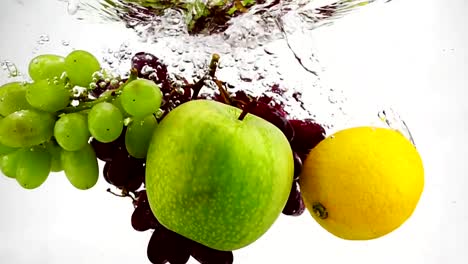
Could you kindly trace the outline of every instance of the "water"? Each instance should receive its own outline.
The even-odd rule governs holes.
[[[119,49],[110,49],[103,53],[102,59],[107,67],[122,75],[128,74],[129,58],[139,48],[154,54],[164,61],[173,76],[184,78],[190,81],[196,81],[205,73],[212,54],[216,53],[221,56],[217,77],[232,85],[231,92],[240,89],[245,90],[254,95],[268,94],[276,99],[293,118],[314,118],[326,127],[330,129],[346,118],[346,97],[341,90],[327,88],[320,78],[321,66],[313,50],[309,44],[313,42],[313,31],[318,28],[331,25],[335,21],[366,6],[384,3],[388,1],[366,1],[358,0],[324,1],[295,0],[279,1],[275,0],[257,1],[242,1],[246,7],[242,9],[235,5],[235,1],[229,1],[221,8],[216,7],[217,0],[174,1],[140,0],[70,0],[67,7],[68,13],[77,19],[102,23],[116,21],[133,30],[139,38],[139,43],[123,43]],[[280,86],[283,92],[279,94],[270,91],[274,85]],[[212,93],[217,87],[208,83],[205,92]],[[228,13],[235,7],[238,11],[233,14]],[[70,6],[76,7],[70,13]]]
[[[173,79],[184,79],[195,82],[203,76],[206,71],[212,54],[217,53],[221,57],[216,77],[230,84],[232,93],[240,88],[254,95],[268,94],[283,106],[292,118],[314,118],[330,131],[344,126],[349,118],[348,111],[348,100],[345,92],[328,86],[320,77],[323,70],[315,51],[312,46],[314,33],[317,28],[329,26],[339,19],[346,19],[346,15],[358,13],[361,9],[388,2],[355,0],[327,1],[291,0],[283,1],[269,0],[256,3],[220,22],[212,23],[207,22],[192,28],[191,22],[200,20],[197,15],[203,13],[198,6],[203,3],[213,13],[214,0],[195,1],[172,1],[169,6],[168,1],[146,0],[59,0],[63,6],[63,12],[78,20],[102,23],[119,23],[122,28],[130,28],[138,37],[138,41],[131,41],[109,45],[98,55],[104,67],[111,70],[116,75],[128,75],[131,55],[139,51],[146,51],[155,54],[167,65]],[[45,31],[39,37],[33,53],[37,56],[46,44],[52,45],[58,41],[64,47],[73,49],[73,44],[67,40],[50,38]],[[212,93],[217,89],[213,83],[207,82],[203,92]],[[271,91],[272,86],[279,86],[281,93]],[[214,15],[207,15],[213,19]]]
[[[21,74],[18,69],[16,65],[12,62],[7,60],[3,61],[0,61],[0,68],[7,74],[8,78],[12,78],[19,77]]]
[[[143,50],[152,52],[164,60],[173,76],[178,75],[191,80],[198,80],[207,68],[212,52],[220,53],[221,59],[217,74],[220,79],[227,81],[236,89],[246,89],[255,94],[263,93],[277,83],[281,92],[267,91],[278,101],[282,102],[293,117],[313,117],[326,126],[328,132],[345,127],[346,119],[350,118],[349,105],[357,104],[347,97],[351,91],[343,91],[326,83],[322,77],[324,69],[320,62],[320,55],[310,45],[318,28],[331,27],[335,21],[344,20],[353,15],[351,11],[319,20],[310,19],[296,12],[288,12],[277,19],[269,13],[250,13],[234,18],[230,27],[216,34],[191,34],[182,30],[182,12],[171,10],[159,17],[152,17],[149,24],[137,23],[129,31],[141,37],[137,40],[112,42],[106,37],[113,34],[105,32],[101,38],[86,34],[80,35],[91,40],[97,49],[92,52],[98,55],[104,67],[123,74],[128,71],[131,54]],[[40,259],[44,262],[57,263],[71,258],[79,262],[91,263],[95,262],[110,263],[130,262],[147,263],[145,251],[148,240],[139,233],[133,231],[129,226],[130,208],[127,203],[120,207],[118,203],[104,195],[99,196],[108,186],[102,184],[88,194],[74,193],[64,177],[50,177],[49,184],[42,189],[43,196],[50,194],[51,199],[41,200],[37,192],[20,192],[11,185],[3,184],[5,197],[30,197],[28,201],[21,200],[5,211],[14,213],[10,219],[23,219],[22,225],[12,225],[11,221],[4,225],[13,230],[5,236],[18,239],[8,239],[15,255],[22,257],[24,248],[39,250],[27,255],[37,259],[26,259],[21,263],[30,263]],[[297,242],[305,241],[308,247],[321,244],[321,236],[318,229],[314,230],[315,223],[304,222],[311,217],[305,216],[299,219],[286,219],[276,235],[267,234],[265,239],[243,251],[236,252],[237,263],[310,263],[310,258]],[[31,42],[38,47],[36,54],[51,52],[65,54],[75,48],[82,48],[75,37],[58,33],[48,27],[36,32]],[[101,9],[88,9],[81,1],[76,13],[68,15],[78,22],[85,22],[93,19],[105,22],[114,15],[115,8],[107,8],[106,16]],[[15,64],[18,71],[10,67],[0,70],[11,77],[10,72],[20,72],[25,79],[27,74],[27,63],[18,61],[18,56],[0,58]],[[387,107],[379,118],[377,108],[368,115],[379,120],[382,126],[399,123],[390,122]],[[320,251],[330,251],[320,255],[333,256],[334,249],[339,248],[334,244],[319,246]],[[113,17],[123,33],[126,22]],[[68,3],[61,3],[63,14],[69,12]],[[367,252],[366,248],[352,248],[349,252]],[[49,35],[48,41],[39,44],[41,35]],[[43,249],[37,245],[47,245],[58,250]],[[295,247],[281,246],[278,250],[278,243],[284,242]],[[36,219],[39,224],[28,223],[25,219]],[[29,233],[32,238],[27,241],[20,239]],[[170,21],[163,27],[157,26],[166,19]],[[338,260],[323,259],[322,261],[340,263]],[[280,234],[290,234],[289,240]],[[122,254],[129,254],[128,259],[122,258]],[[16,190],[7,196],[9,189]],[[312,235],[305,239],[304,233]],[[46,257],[40,252],[49,252]],[[102,213],[103,209],[107,212],[101,218]],[[24,49],[26,53],[33,49]],[[356,13],[360,8],[353,8]],[[1,56],[10,55],[5,52]],[[278,254],[270,253],[276,250]],[[66,45],[61,41],[66,40]]]

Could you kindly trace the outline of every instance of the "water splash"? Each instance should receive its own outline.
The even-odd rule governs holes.
[[[298,0],[174,0],[170,1],[156,0],[69,0],[67,4],[75,7],[73,13],[77,18],[105,22],[110,20],[124,22],[128,27],[133,28],[137,31],[144,27],[147,31],[151,28],[162,29],[149,32],[160,36],[166,33],[172,34],[183,34],[187,32],[192,35],[202,34],[207,35],[223,32],[234,25],[241,23],[246,24],[257,24],[265,14],[277,20],[287,16],[295,15],[302,21],[302,29],[311,30],[321,26],[330,24],[334,21],[371,4],[390,2],[392,0],[354,0],[322,1]],[[166,15],[170,13],[177,14],[176,20]],[[264,21],[266,26],[264,30],[268,30],[268,21]],[[169,28],[177,27],[176,33]]]
[[[380,120],[384,122],[390,128],[394,129],[398,131],[402,134],[409,140],[411,141],[414,146],[416,146],[414,139],[406,123],[400,116],[393,108],[388,108],[380,111],[379,111],[377,115]]]
[[[390,2],[382,0],[365,1],[361,0],[312,1],[308,0],[267,0],[247,1],[229,0],[222,2],[237,10],[216,7],[217,0],[165,1],[151,0],[80,0],[78,10],[72,15],[76,18],[104,22],[114,21],[134,30],[141,43],[129,43],[103,52],[103,63],[120,75],[128,73],[129,61],[132,53],[143,50],[155,54],[166,64],[174,79],[198,80],[204,74],[212,54],[216,53],[221,56],[217,77],[229,84],[228,88],[232,93],[241,88],[255,96],[267,94],[283,105],[290,116],[298,118],[314,118],[330,129],[346,115],[346,97],[341,90],[328,88],[321,82],[320,75],[323,70],[311,46],[314,29],[333,24],[333,22],[372,4]],[[218,89],[214,83],[208,81],[206,92],[211,93]],[[244,10],[238,6],[238,2],[244,3]],[[279,87],[279,91],[273,91],[272,87]],[[207,16],[206,9],[210,10]],[[216,17],[221,13],[225,15]]]

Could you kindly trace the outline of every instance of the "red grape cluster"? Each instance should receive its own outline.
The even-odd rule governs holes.
[[[179,105],[191,100],[202,99],[210,99],[237,107],[243,111],[238,119],[242,119],[247,114],[254,114],[268,121],[280,129],[289,141],[294,154],[294,180],[288,200],[283,210],[284,215],[299,216],[304,212],[305,208],[301,195],[299,185],[299,178],[304,160],[311,149],[324,139],[325,131],[322,126],[309,119],[303,120],[289,119],[287,114],[282,105],[277,103],[270,97],[265,94],[259,97],[255,98],[240,90],[232,94],[226,88],[228,84],[216,79],[215,72],[219,57],[214,55],[208,72],[205,77],[193,84],[183,79],[184,85],[177,84],[171,80],[166,66],[153,54],[139,52],[134,55],[131,62],[132,70],[137,73],[138,77],[150,80],[159,85],[163,94],[163,98],[161,107],[162,115],[157,117],[160,122],[167,113]],[[122,191],[122,196],[128,196],[132,197],[135,210],[131,217],[131,223],[134,229],[138,231],[154,230],[147,248],[148,259],[154,264],[182,264],[186,263],[191,256],[203,264],[228,264],[233,263],[233,251],[221,251],[209,248],[169,230],[160,224],[152,212],[144,189],[145,169],[145,159],[138,159],[131,156],[125,146],[125,128],[118,139],[110,143],[102,143],[93,139],[91,143],[99,159],[105,162],[103,173],[105,180]],[[199,95],[206,79],[214,81],[218,87],[218,91],[211,95]],[[112,86],[108,85],[95,92],[98,96],[107,90],[116,89]],[[282,91],[278,85],[274,85],[270,91],[281,95]]]

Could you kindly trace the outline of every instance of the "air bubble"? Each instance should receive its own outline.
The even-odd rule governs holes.
[[[69,0],[68,2],[67,9],[67,13],[70,15],[75,15],[79,9],[80,5],[79,0]]]
[[[93,82],[94,83],[90,83],[89,86],[89,88],[92,89],[92,90],[97,88],[99,86],[97,84]]]
[[[41,35],[39,37],[39,41],[38,39],[37,44],[42,45],[50,41],[50,37],[46,34]]]
[[[9,78],[17,77],[20,76],[20,72],[18,70],[17,66],[13,63],[7,60],[3,61],[0,61],[0,65],[2,69],[3,70],[7,72]]]

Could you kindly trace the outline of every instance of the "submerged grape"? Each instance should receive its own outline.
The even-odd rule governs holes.
[[[34,58],[30,61],[28,69],[29,75],[31,79],[35,81],[58,78],[65,72],[65,61],[64,57],[58,55],[48,54],[43,54]]]
[[[251,109],[250,113],[260,117],[271,123],[281,130],[288,140],[291,141],[294,136],[294,131],[291,125],[282,112],[266,103],[260,101],[255,104],[255,106]]]
[[[63,170],[62,162],[61,161],[61,155],[62,149],[55,140],[51,140],[47,143],[46,147],[51,156],[51,171],[54,172],[58,172]]]
[[[62,165],[66,176],[72,185],[78,189],[85,190],[92,188],[97,182],[99,173],[98,163],[96,157],[95,153],[91,145],[87,144],[84,147],[77,151],[62,151]]]
[[[157,126],[156,118],[152,115],[149,115],[143,118],[135,118],[128,126],[125,136],[125,143],[128,153],[134,157],[139,158],[145,158],[147,153],[148,147],[154,130]]]
[[[5,145],[1,143],[0,144],[0,156],[8,154],[13,152],[17,150],[17,148],[10,147]],[[0,120],[2,119],[1,117]]]
[[[293,216],[297,216],[301,215],[304,211],[305,210],[305,206],[300,192],[299,185],[297,181],[294,181],[292,186],[291,191],[286,204],[282,212],[283,214]]]
[[[303,164],[302,160],[299,155],[295,152],[293,153],[294,163],[294,180],[298,180],[300,175],[302,171]]]
[[[51,161],[51,157],[49,153],[45,148],[41,147],[36,147],[29,149],[23,149],[19,154],[17,164],[16,179],[21,186],[26,189],[33,189],[37,188],[43,184],[47,178],[50,172]]]
[[[41,110],[49,112],[55,112],[61,110],[67,106],[71,101],[71,95],[70,91],[66,88],[64,83],[60,81],[40,80],[27,86],[26,98],[29,104],[34,107]]]
[[[17,166],[21,150],[16,150],[16,151],[0,157],[0,168],[3,174],[8,177],[11,178],[16,178]]]
[[[75,50],[69,54],[65,59],[65,70],[69,79],[72,84],[87,88],[93,80],[93,74],[98,71],[99,71],[101,67],[98,60],[90,53],[86,51],[80,50]]]
[[[138,52],[132,57],[131,64],[132,68],[136,69],[139,77],[151,80],[161,85],[163,89],[168,88],[169,84],[167,66],[160,61],[155,55],[149,53],[143,52]]]
[[[111,161],[107,163],[108,167],[106,173],[106,178],[108,182],[121,189],[125,189],[128,191],[134,191],[140,187],[144,180],[144,173],[145,171],[144,160],[135,158],[129,155],[124,146],[123,148],[118,148],[116,152]]]
[[[144,79],[137,79],[126,84],[123,89],[121,96],[121,103],[126,112],[133,116],[139,117],[143,117],[154,113],[158,110],[161,105],[162,98],[162,94],[160,88],[152,81]]]
[[[185,264],[190,257],[190,253],[189,240],[167,229],[162,226],[158,226],[153,233],[148,244],[147,251],[147,255],[149,260],[154,264],[164,264],[168,262],[176,264]]]
[[[60,117],[55,124],[54,131],[54,136],[58,144],[64,149],[68,151],[75,151],[80,149],[85,146],[88,142],[90,135],[88,129],[86,117],[84,115],[77,113],[69,113],[71,114],[66,114]]]
[[[119,109],[110,103],[106,102],[102,102],[94,105],[88,115],[88,127],[91,135],[99,141],[105,143],[111,142],[117,139],[121,134],[123,127],[123,117]]]
[[[50,139],[53,134],[53,130],[55,119],[53,116],[47,113],[34,110],[21,110],[13,113],[0,120],[0,143],[10,147],[18,148],[34,146],[45,142]]]
[[[289,121],[295,132],[294,137],[291,144],[293,150],[301,153],[308,154],[311,149],[313,148],[321,141],[325,138],[325,130],[322,126],[310,119],[303,120],[291,120]]]
[[[6,116],[14,112],[21,110],[28,109],[32,108],[26,99],[26,93],[27,87],[24,83],[18,82],[11,82],[0,86],[0,116]]]
[[[194,258],[202,264],[233,264],[233,255],[232,251],[221,251],[210,248],[198,243],[193,241],[191,244],[191,254],[193,258]]]
[[[140,232],[152,229],[159,228],[160,224],[155,217],[151,211],[149,203],[147,199],[146,191],[143,190],[139,192],[138,198],[136,202],[135,209],[131,217],[131,222],[132,226],[135,230]]]

